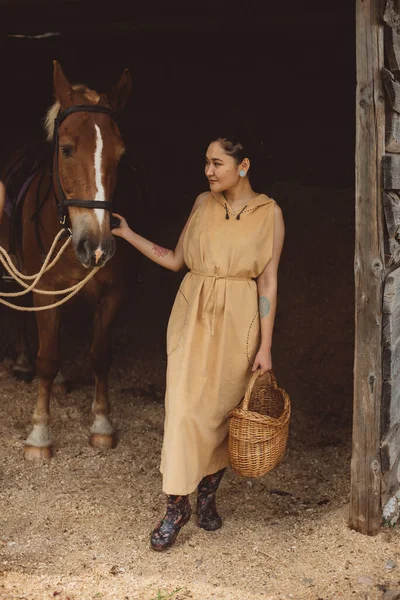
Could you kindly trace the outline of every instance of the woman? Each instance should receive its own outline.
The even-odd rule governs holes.
[[[277,271],[284,238],[284,225],[281,210],[272,199],[253,190],[249,180],[250,155],[243,142],[233,137],[220,137],[211,142],[207,150],[205,171],[211,190],[198,196],[174,251],[162,248],[132,231],[123,217],[115,215],[121,219],[120,227],[112,232],[126,240],[151,260],[175,272],[187,266],[190,270],[183,279],[174,303],[167,330],[167,351],[168,357],[165,424],[161,466],[163,477],[163,490],[167,495],[167,509],[164,517],[151,534],[151,547],[155,550],[165,550],[173,544],[182,526],[189,521],[191,513],[189,494],[198,488],[197,513],[199,526],[207,530],[217,530],[223,523],[216,509],[215,494],[229,461],[228,450],[228,414],[240,401],[245,391],[251,370],[260,369],[261,375],[272,368],[271,345],[277,298]]]

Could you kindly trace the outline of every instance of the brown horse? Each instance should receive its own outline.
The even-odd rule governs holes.
[[[125,148],[114,113],[124,107],[131,90],[131,77],[127,69],[109,95],[100,94],[84,85],[70,85],[58,62],[54,61],[54,79],[55,103],[48,111],[45,121],[47,140],[54,143],[49,150],[50,162],[34,172],[20,212],[20,243],[15,251],[23,271],[29,275],[38,272],[56,234],[62,226],[73,240],[59,261],[40,281],[40,289],[53,290],[68,288],[84,278],[91,267],[102,267],[78,294],[94,307],[94,333],[90,352],[95,378],[95,395],[92,407],[94,417],[90,439],[92,446],[108,448],[114,446],[114,430],[109,418],[108,375],[111,358],[111,343],[112,325],[123,296],[126,258],[124,245],[119,246],[115,254],[116,242],[111,230],[111,199],[116,185],[118,165]],[[36,361],[36,374],[39,380],[37,403],[33,415],[33,428],[25,443],[25,457],[34,460],[50,458],[52,445],[49,429],[51,388],[60,368],[59,331],[61,308],[36,312],[39,345]],[[9,243],[10,223],[6,214],[0,232],[0,244],[6,248]],[[60,297],[34,294],[33,301],[36,307],[56,302]],[[19,345],[19,369],[28,368],[23,336]],[[7,172],[1,176],[7,183]]]

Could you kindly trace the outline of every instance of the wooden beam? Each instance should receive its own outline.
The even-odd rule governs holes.
[[[278,3],[260,2],[250,10],[238,10],[226,11],[225,3],[221,0],[197,0],[190,2],[179,0],[164,2],[157,0],[149,0],[141,3],[113,0],[112,7],[106,3],[97,3],[95,12],[90,2],[55,0],[44,2],[33,0],[9,0],[5,2],[0,2],[0,14],[1,32],[8,34],[16,33],[31,34],[47,31],[58,31],[65,34],[92,32],[127,31],[132,33],[142,28],[160,30],[176,30],[198,28],[207,30],[241,28],[268,32],[289,30],[291,35],[298,35],[300,40],[304,43],[304,38],[321,36],[321,44],[327,36],[332,37],[340,27],[341,33],[353,31],[353,10],[343,6],[327,6],[316,3],[300,7],[299,1],[286,2],[280,7]],[[21,11],[21,3],[25,7]]]
[[[353,448],[351,466],[351,484],[349,526],[359,532],[372,535],[379,533],[381,518],[381,477],[380,436],[380,416],[382,393],[382,301],[384,257],[381,160],[384,153],[385,113],[384,94],[381,76],[384,62],[383,43],[383,25],[381,21],[380,0],[356,0],[356,53],[357,75],[356,106],[356,209],[355,272],[356,303],[355,312],[354,408],[353,429]]]

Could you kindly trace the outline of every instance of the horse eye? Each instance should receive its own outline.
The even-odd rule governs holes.
[[[64,158],[70,158],[72,155],[73,150],[72,146],[68,146],[62,146],[61,148],[62,154]]]

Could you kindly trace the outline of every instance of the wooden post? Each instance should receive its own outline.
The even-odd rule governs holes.
[[[385,150],[385,105],[382,75],[384,60],[382,12],[380,0],[356,0],[356,38],[357,72],[356,107],[356,226],[355,255],[355,331],[353,448],[351,466],[351,485],[349,525],[358,532],[373,535],[379,532],[381,518],[381,468],[380,445],[380,418],[382,391],[382,307],[384,263],[383,215],[381,160]]]

